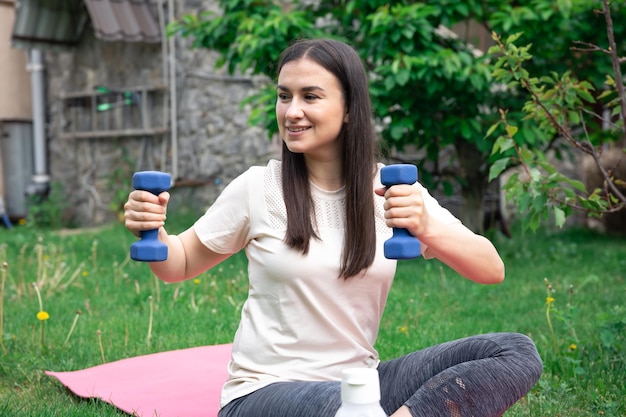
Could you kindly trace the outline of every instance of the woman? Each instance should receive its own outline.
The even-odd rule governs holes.
[[[169,195],[166,191],[157,196],[141,191],[132,191],[125,206],[126,227],[136,235],[143,230],[159,228],[159,239],[169,246],[169,259],[149,265],[160,279],[170,282],[193,278],[244,248],[249,261],[249,293],[235,337],[228,379],[222,391],[220,417],[332,416],[340,406],[340,372],[347,367],[378,367],[381,383],[381,404],[389,416],[498,416],[528,392],[539,378],[543,367],[534,345],[526,336],[509,333],[476,336],[420,350],[401,358],[380,362],[374,344],[397,262],[383,256],[383,244],[394,228],[405,228],[422,242],[422,256],[441,260],[467,279],[484,284],[496,284],[504,279],[504,265],[494,246],[484,237],[474,234],[439,204],[420,184],[383,187],[378,174],[382,165],[376,163],[367,76],[357,53],[349,46],[336,40],[299,40],[283,52],[278,67],[276,114],[283,145],[282,161],[271,161],[264,167],[253,167],[230,183],[217,200],[191,228],[174,237],[163,228]]]

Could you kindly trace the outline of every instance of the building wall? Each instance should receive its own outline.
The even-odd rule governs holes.
[[[15,16],[14,6],[7,2],[0,2],[0,120],[32,120],[32,104],[31,99],[30,76],[26,69],[27,61],[26,52],[11,47],[11,33]]]
[[[15,141],[21,139],[9,137],[9,133],[13,131],[13,126],[8,126],[8,124],[22,125],[32,119],[32,106],[30,76],[26,68],[27,60],[25,51],[13,49],[10,40],[15,14],[13,2],[4,1],[0,3],[0,197],[3,201],[3,207],[0,213],[9,211],[14,203],[19,204],[24,199],[20,197],[20,202],[8,201],[9,195],[15,195],[15,184],[4,183],[13,178],[4,175],[4,171],[11,168],[9,164],[3,164],[3,160],[9,161],[19,155],[3,155],[3,150],[13,149],[18,145]],[[26,143],[22,145],[30,145]]]

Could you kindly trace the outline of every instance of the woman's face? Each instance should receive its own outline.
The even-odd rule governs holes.
[[[288,62],[282,67],[278,78],[276,112],[280,136],[291,152],[304,154],[317,159],[336,159],[342,150],[342,144],[337,139],[344,123],[347,122],[347,117],[343,92],[339,81],[333,74],[317,63],[307,58]]]

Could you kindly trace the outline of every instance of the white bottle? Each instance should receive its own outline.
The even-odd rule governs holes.
[[[380,385],[378,372],[376,369],[364,368],[352,368],[342,371],[341,395],[342,404],[334,417],[388,417],[380,404]]]

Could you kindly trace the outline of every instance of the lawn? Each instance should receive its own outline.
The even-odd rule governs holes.
[[[0,257],[2,286],[0,290],[0,416],[113,416],[126,415],[99,401],[81,400],[68,393],[57,381],[43,374],[43,370],[75,370],[138,355],[174,349],[231,342],[247,289],[245,257],[239,254],[213,270],[185,283],[167,285],[156,280],[146,265],[129,260],[128,247],[135,240],[119,223],[94,230],[41,231],[27,225],[0,230]],[[626,393],[626,239],[600,235],[586,230],[542,231],[535,233],[517,231],[513,240],[497,235],[491,237],[505,260],[508,275],[503,285],[483,286],[466,281],[436,261],[413,260],[401,262],[385,313],[377,346],[383,360],[429,345],[473,334],[496,331],[525,332],[535,340],[544,361],[544,375],[531,393],[507,412],[504,416],[626,416],[624,400]],[[177,224],[168,224],[171,233],[185,229],[192,221],[184,218]],[[48,313],[48,320],[37,320],[40,309]]]

